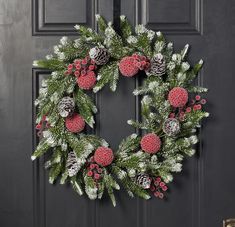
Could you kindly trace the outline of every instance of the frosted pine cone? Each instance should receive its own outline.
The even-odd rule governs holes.
[[[163,131],[169,136],[173,136],[177,135],[180,131],[180,124],[178,120],[174,118],[169,118],[165,120],[163,124]]]
[[[61,98],[63,99],[59,102],[58,107],[59,114],[63,117],[67,117],[72,115],[74,111],[75,107],[75,105],[74,101],[71,97],[67,96],[68,97]]]
[[[102,65],[106,64],[109,60],[110,56],[107,50],[108,49],[103,48],[95,47],[91,49],[90,48],[89,54],[90,58],[95,61],[96,64],[98,65]]]
[[[164,57],[161,53],[156,54],[153,58],[152,57],[150,64],[151,62],[151,64],[150,68],[149,73],[155,75],[160,76],[164,74],[165,74],[166,67],[166,63]]]
[[[141,173],[137,175],[136,179],[136,183],[144,189],[149,189],[151,184],[151,179],[149,175],[144,173]]]
[[[68,159],[67,157],[66,167],[68,170],[68,175],[71,177],[76,175],[79,169],[79,165],[77,161],[77,157],[74,151],[72,151],[68,153]]]

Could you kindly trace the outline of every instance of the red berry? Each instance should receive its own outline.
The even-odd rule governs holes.
[[[95,70],[95,66],[94,65],[90,65],[89,68],[89,70],[92,70],[90,71]]]
[[[131,77],[137,74],[139,70],[134,64],[134,57],[125,57],[120,61],[119,66],[119,68],[122,75],[127,77]]]
[[[154,196],[159,197],[160,192],[158,191],[157,190],[154,194]]]
[[[186,110],[187,113],[191,112],[192,108],[191,107],[187,107]]]
[[[157,177],[156,180],[159,184],[161,182],[161,178],[159,177]]]
[[[87,175],[90,177],[94,174],[93,173],[92,171],[88,171]]]
[[[206,105],[206,99],[203,99],[199,102],[204,105],[205,103]]]
[[[156,190],[155,186],[153,185],[151,185],[150,189],[152,192]]]
[[[165,185],[165,183],[164,182],[160,182],[160,187],[166,186]]]
[[[100,174],[95,173],[94,175],[94,179],[99,180],[100,178]]]
[[[196,95],[195,98],[198,102],[201,98],[200,95]]]
[[[82,70],[81,72],[81,76],[85,76],[87,74],[86,70]]]
[[[202,107],[201,104],[197,104],[199,105],[195,105],[197,106],[197,110],[201,110]]]
[[[193,98],[191,101],[191,105],[194,105],[195,104],[195,100]]]
[[[90,167],[91,170],[95,168],[95,165],[93,164],[91,164]]]
[[[80,59],[76,59],[75,61],[74,59],[74,64],[76,65],[81,64],[81,60]]]
[[[80,76],[80,71],[75,71],[74,74],[76,77]]]
[[[157,135],[153,133],[148,133],[150,134],[147,134],[143,137],[142,138],[140,143],[141,145],[142,150],[150,154],[153,154],[159,151],[161,146],[161,141],[159,137],[158,135],[157,137]]]
[[[162,187],[163,192],[164,191],[167,191],[168,189],[168,187],[166,185]]]
[[[88,63],[86,59],[83,59],[81,63],[84,65],[86,65]]]
[[[69,64],[68,66],[68,70],[74,69],[73,68],[73,64]]]
[[[186,89],[180,87],[176,87],[174,88],[170,91],[168,95],[168,99],[170,103],[173,107],[182,107],[187,103],[188,99],[188,93]]]
[[[102,168],[97,168],[97,172],[100,173],[102,173]]]
[[[114,158],[113,152],[110,148],[106,147],[101,147],[97,148],[94,155],[94,159],[96,163],[102,166],[107,166],[111,164]]]
[[[79,63],[77,66],[76,64],[76,69],[79,70],[81,69],[81,65]]]
[[[76,114],[74,114],[70,117],[68,117],[65,119],[65,123],[66,127],[70,132],[77,133],[81,132],[85,127],[85,122],[83,118],[83,117],[78,114],[74,113]]]
[[[162,199],[164,198],[164,194],[163,193],[159,193],[159,198]]]
[[[40,130],[42,125],[41,124],[37,124],[35,128],[38,130]]]

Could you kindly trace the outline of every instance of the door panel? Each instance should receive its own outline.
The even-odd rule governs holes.
[[[221,227],[223,219],[235,217],[235,199],[234,195],[235,187],[233,161],[235,157],[233,149],[235,142],[233,138],[234,116],[235,107],[233,99],[235,92],[233,88],[235,71],[233,61],[235,25],[235,2],[231,0],[226,1],[192,0],[76,0],[20,0],[0,0],[0,136],[0,177],[2,181],[0,185],[0,226],[7,227],[56,227],[109,227],[131,226],[140,227],[153,227],[157,226],[166,227],[174,226],[201,227]],[[116,19],[119,14],[125,14],[133,25],[142,23],[155,31],[161,30],[166,36],[168,40],[174,42],[176,51],[181,49],[188,42],[191,46],[189,59],[193,64],[202,57],[205,61],[204,69],[196,83],[209,88],[207,110],[213,114],[199,132],[201,141],[197,148],[198,152],[196,156],[185,161],[182,174],[175,175],[175,180],[170,186],[169,198],[165,201],[161,201],[154,198],[148,202],[140,199],[131,199],[123,191],[117,195],[117,207],[113,208],[108,198],[101,201],[91,201],[85,197],[79,197],[69,186],[49,185],[47,173],[43,167],[43,159],[31,163],[30,156],[37,143],[36,134],[34,127],[35,110],[32,104],[38,93],[42,79],[50,73],[46,70],[32,69],[31,63],[35,59],[42,58],[53,50],[53,45],[57,44],[60,36],[69,35],[72,39],[76,33],[73,28],[74,24],[81,24],[96,28],[95,19],[96,12],[102,15],[108,20]],[[126,121],[131,118],[139,119],[139,100],[131,94],[133,89],[141,84],[137,77],[131,81],[121,76],[117,91],[113,93],[106,88],[94,97],[99,110],[96,119],[96,129],[92,132],[104,137],[115,150],[123,137],[135,132],[133,128],[127,125]]]

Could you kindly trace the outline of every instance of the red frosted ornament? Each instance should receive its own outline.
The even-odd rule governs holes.
[[[181,107],[185,106],[185,105],[188,101],[188,94],[187,90],[181,87],[176,87],[174,88],[170,91],[168,95],[168,99],[170,103],[173,107]]]
[[[97,148],[94,154],[94,159],[96,163],[100,165],[105,167],[106,166],[110,165],[112,162],[114,158],[113,152],[112,149],[111,149],[107,147],[100,147],[98,148]]]
[[[157,135],[153,133],[149,133],[142,137],[140,144],[143,151],[144,151],[150,154],[153,154],[159,151],[161,146],[161,141],[159,137],[158,135],[157,137]]]
[[[119,69],[122,75],[127,77],[131,77],[137,74],[139,70],[139,68],[135,65],[134,60],[135,62],[135,58],[131,56],[132,57],[128,56],[130,57],[125,57],[120,61],[119,65]]]
[[[81,89],[88,90],[93,88],[96,82],[96,77],[94,72],[93,71],[89,71],[87,74],[83,75],[82,74],[79,78],[78,76],[77,83],[78,85]]]
[[[82,131],[85,127],[85,122],[83,118],[83,117],[76,113],[71,116],[72,117],[67,117],[65,120],[65,125],[68,130],[69,131],[74,133],[78,133]]]

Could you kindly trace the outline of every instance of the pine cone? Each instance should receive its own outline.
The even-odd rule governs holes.
[[[75,105],[74,101],[71,97],[67,96],[68,97],[61,98],[63,99],[59,102],[58,107],[59,114],[63,117],[67,117],[72,115],[74,111],[75,107]]]
[[[166,63],[164,57],[161,53],[156,54],[153,58],[152,57],[150,64],[151,62],[151,64],[150,68],[149,73],[155,75],[160,76],[164,74],[165,74],[166,68]]]
[[[141,173],[137,175],[136,179],[136,183],[144,189],[149,189],[151,184],[151,179],[149,175],[144,173]]]
[[[169,136],[173,136],[177,135],[180,131],[180,124],[178,120],[174,118],[169,118],[165,120],[163,124],[163,131]]]
[[[71,177],[76,175],[79,169],[79,166],[77,161],[77,157],[74,151],[72,151],[68,153],[68,159],[67,157],[66,167],[68,170],[68,175]]]
[[[96,64],[98,65],[102,65],[106,64],[109,60],[110,56],[107,50],[108,49],[103,48],[95,47],[91,49],[90,48],[89,54],[90,58],[95,61]]]

